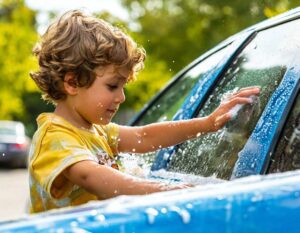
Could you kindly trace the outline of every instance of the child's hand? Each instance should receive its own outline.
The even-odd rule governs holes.
[[[220,106],[212,113],[207,117],[207,121],[209,125],[209,131],[216,131],[223,127],[231,118],[232,116],[230,112],[231,109],[238,104],[248,104],[252,103],[252,99],[249,97],[255,95],[259,95],[260,91],[260,87],[247,87],[249,88],[244,88],[239,90],[239,91],[234,93],[221,102]]]
[[[181,183],[173,184],[169,184],[162,182],[157,186],[159,186],[159,190],[162,191],[168,191],[182,189],[190,188],[195,187],[195,185],[188,183]]]

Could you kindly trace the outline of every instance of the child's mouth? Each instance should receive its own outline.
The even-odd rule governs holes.
[[[118,110],[114,109],[109,109],[107,111],[111,114],[113,114]]]

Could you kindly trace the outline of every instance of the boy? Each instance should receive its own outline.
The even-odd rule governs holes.
[[[30,156],[29,168],[31,201],[31,212],[38,212],[56,208],[85,203],[91,200],[104,199],[124,194],[147,194],[155,192],[192,187],[185,184],[171,185],[139,179],[125,174],[119,171],[115,158],[118,152],[128,152],[143,153],[156,150],[161,147],[168,147],[194,137],[199,133],[213,132],[219,129],[231,118],[229,110],[237,104],[244,104],[251,103],[249,96],[259,94],[259,88],[249,88],[241,90],[219,106],[210,116],[183,121],[157,123],[140,127],[130,127],[117,125],[110,122],[121,103],[125,101],[124,88],[125,84],[134,79],[137,72],[142,69],[145,56],[144,50],[138,47],[133,40],[118,29],[103,21],[86,15],[76,10],[67,13],[51,25],[42,37],[39,45],[33,50],[39,61],[39,71],[30,75],[44,94],[44,98],[53,102],[56,106],[54,113],[44,113],[37,118],[38,128],[34,136]]]

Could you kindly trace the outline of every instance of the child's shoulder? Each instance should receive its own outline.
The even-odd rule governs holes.
[[[57,138],[63,135],[75,135],[77,134],[76,129],[73,125],[61,117],[53,113],[43,113],[38,116],[37,120],[38,128],[34,136],[38,138],[42,138],[46,136],[46,135],[50,136],[51,135]]]
[[[38,129],[44,128],[46,129],[57,128],[57,129],[61,128],[74,130],[75,127],[73,125],[63,118],[53,113],[41,113],[37,118]]]

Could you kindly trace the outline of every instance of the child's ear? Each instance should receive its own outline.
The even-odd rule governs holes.
[[[70,72],[68,72],[65,74],[64,81],[64,88],[67,93],[67,94],[72,95],[76,95],[78,91],[78,88],[74,73]]]

